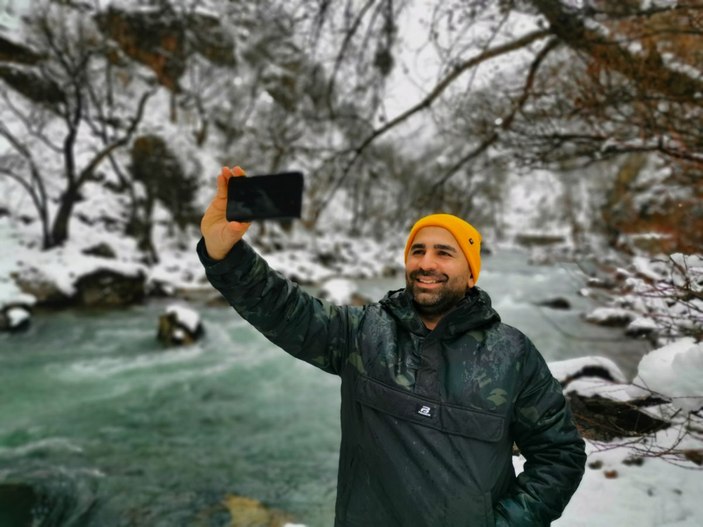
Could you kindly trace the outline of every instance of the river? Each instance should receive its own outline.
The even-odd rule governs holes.
[[[165,349],[155,338],[158,318],[166,303],[157,301],[123,310],[101,311],[72,310],[35,315],[31,328],[22,334],[0,334],[0,508],[0,522],[47,527],[103,527],[229,526],[232,519],[222,503],[228,495],[250,496],[288,513],[293,521],[313,527],[332,526],[339,436],[339,380],[287,356],[248,326],[230,308],[193,305],[205,322],[206,335],[196,346]],[[635,372],[638,358],[647,350],[645,343],[619,338],[620,332],[583,323],[580,314],[590,307],[588,300],[575,294],[582,285],[574,266],[529,266],[523,254],[507,252],[485,257],[479,285],[488,291],[504,321],[526,331],[549,362],[592,354],[613,358],[630,377]],[[360,291],[374,298],[401,285],[402,278],[360,282]],[[536,307],[532,302],[557,296],[568,297],[573,309],[563,311]],[[30,519],[23,504],[32,504]]]

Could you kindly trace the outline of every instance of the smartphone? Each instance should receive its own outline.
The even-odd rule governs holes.
[[[228,181],[228,195],[226,217],[228,221],[250,222],[254,220],[300,218],[302,205],[303,181],[303,176],[301,172],[294,171],[274,174],[236,177],[231,177]]]

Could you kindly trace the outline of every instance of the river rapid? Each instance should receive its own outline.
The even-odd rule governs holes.
[[[249,496],[288,513],[292,521],[314,527],[329,527],[333,524],[339,437],[339,380],[287,356],[255,331],[230,308],[190,304],[200,313],[205,325],[206,336],[194,346],[166,348],[156,341],[157,321],[166,304],[156,301],[122,310],[102,311],[73,310],[35,315],[30,330],[20,334],[0,334],[0,526],[91,527],[230,526],[233,518],[222,503],[228,495]],[[581,314],[594,306],[576,293],[583,284],[573,266],[529,266],[523,253],[504,252],[485,257],[479,285],[489,293],[504,321],[525,331],[549,362],[593,354],[613,358],[630,378],[647,346],[642,342],[622,339],[619,331],[582,323]],[[358,284],[362,293],[377,300],[388,290],[402,287],[402,278],[370,280]],[[536,307],[533,302],[558,296],[568,298],[573,308],[565,311]]]

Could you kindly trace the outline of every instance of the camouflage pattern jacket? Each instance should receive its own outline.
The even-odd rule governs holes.
[[[277,273],[242,240],[221,262],[209,259],[201,239],[198,250],[210,281],[240,314],[268,338],[290,354],[342,378],[341,439],[335,527],[441,527],[546,526],[560,515],[582,478],[585,461],[584,444],[575,427],[559,383],[552,377],[543,359],[525,335],[501,322],[486,293],[476,287],[430,332],[420,320],[406,291],[390,292],[381,302],[362,307],[336,307],[309,295]],[[527,459],[524,470],[516,479],[512,463],[513,442]]]

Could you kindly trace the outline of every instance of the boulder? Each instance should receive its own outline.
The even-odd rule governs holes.
[[[204,333],[203,325],[197,312],[184,306],[171,305],[166,308],[166,312],[159,317],[157,337],[160,341],[168,345],[188,345],[193,343],[199,339]]]
[[[241,496],[234,495],[230,495],[225,498],[223,503],[231,515],[231,527],[284,527],[289,524],[289,519],[285,513],[268,508],[258,500]]]
[[[628,324],[625,330],[626,336],[636,338],[653,336],[657,334],[658,330],[657,324],[653,319],[646,317],[638,317]]]
[[[548,246],[563,243],[566,241],[564,235],[542,232],[531,232],[533,233],[524,232],[522,233],[518,233],[515,237],[515,241],[519,244],[527,247],[544,246]]]
[[[599,395],[586,396],[581,394],[576,390],[567,390],[566,396],[569,402],[576,423],[583,437],[587,439],[598,441],[609,441],[616,438],[639,436],[649,434],[668,428],[671,423],[643,411],[643,407],[664,403],[665,401],[650,396],[645,398],[629,400],[617,400]]]
[[[555,298],[546,299],[541,301],[535,302],[535,305],[540,306],[547,307],[552,309],[567,310],[571,309],[571,304],[568,299],[561,297],[553,297]]]
[[[32,486],[21,483],[0,483],[0,525],[7,526],[16,526],[21,527],[34,525],[34,516],[33,511],[38,504],[39,500]]]
[[[112,247],[106,243],[102,242],[90,247],[86,248],[81,251],[84,254],[103,258],[110,259],[116,259],[117,255]]]
[[[61,526],[81,526],[94,525],[93,517],[96,507],[97,481],[91,477],[84,477],[80,479],[67,475],[64,468],[43,467],[29,472],[23,470],[15,471],[9,468],[3,471],[4,481],[0,482],[0,527]]]
[[[361,306],[371,303],[370,299],[358,293],[356,284],[350,280],[342,278],[333,278],[323,283],[317,296],[321,299],[326,300],[335,305],[348,305]]]
[[[4,306],[0,312],[0,331],[18,332],[27,330],[29,328],[31,321],[31,311],[24,306],[12,305]]]
[[[55,281],[48,277],[45,273],[38,269],[33,267],[27,267],[18,272],[12,272],[11,276],[19,289],[25,294],[32,296],[36,300],[36,304],[47,307],[58,308],[65,307],[73,303],[73,299],[71,295],[61,289]]]
[[[585,378],[594,378],[617,383],[626,383],[627,381],[625,376],[615,362],[608,358],[597,356],[584,357],[559,361],[552,361],[547,364],[552,374],[560,383],[564,387],[568,386],[572,381]]]
[[[153,70],[160,84],[174,92],[180,91],[179,80],[185,71],[186,55],[185,50],[186,42],[184,25],[170,8],[136,10],[132,12],[112,6],[95,17],[97,24],[102,32],[115,41],[123,53],[132,59],[143,64]]]
[[[145,296],[145,286],[146,278],[143,272],[139,271],[134,274],[124,274],[112,269],[98,269],[80,277],[75,284],[76,292],[75,299],[78,304],[88,307],[113,307],[130,305],[142,301]]]
[[[631,311],[625,309],[608,307],[602,307],[594,310],[585,316],[586,321],[594,324],[609,327],[622,327],[626,326],[632,322],[636,315]]]
[[[654,396],[649,392],[629,383],[617,365],[609,359],[602,357],[586,357],[564,361],[550,362],[549,367],[552,374],[562,385],[576,422],[583,437],[598,441],[608,441],[621,437],[630,437],[648,434],[670,427],[671,423],[647,411],[645,408],[668,403],[668,401]]]

